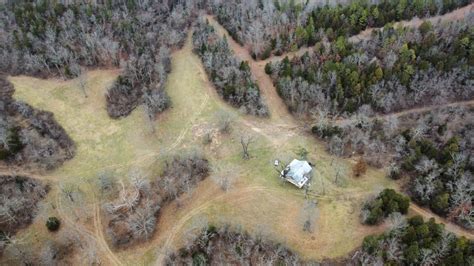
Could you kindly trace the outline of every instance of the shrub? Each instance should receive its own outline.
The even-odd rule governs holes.
[[[372,225],[380,223],[384,217],[388,217],[392,213],[398,212],[399,213],[406,214],[408,210],[409,206],[409,198],[403,195],[398,193],[392,189],[384,189],[375,199],[366,203],[363,207],[363,211],[366,215],[366,217],[363,217],[363,223]]]
[[[367,164],[363,158],[361,158],[363,157],[359,158],[355,165],[354,164],[352,171],[353,169],[353,174],[355,177],[359,177],[365,174],[367,170]]]
[[[59,219],[56,217],[49,217],[46,222],[46,227],[47,227],[49,231],[57,231],[59,228],[61,223]]]
[[[270,62],[266,64],[265,67],[265,72],[267,75],[271,75],[273,71],[272,70],[271,62]]]
[[[337,136],[341,136],[343,132],[343,129],[340,127],[336,126],[332,126],[320,127],[315,125],[315,126],[312,127],[312,132],[322,138],[331,137],[336,135]]]

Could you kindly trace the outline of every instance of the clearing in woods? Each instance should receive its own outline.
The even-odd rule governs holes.
[[[304,257],[318,260],[343,256],[360,245],[364,236],[384,230],[385,226],[369,227],[361,225],[358,218],[361,205],[366,197],[386,187],[397,187],[396,183],[386,179],[383,170],[370,169],[364,177],[356,180],[351,177],[352,161],[333,157],[325,152],[324,145],[302,130],[298,123],[283,110],[276,99],[266,100],[273,115],[269,120],[243,115],[221,100],[208,80],[198,57],[193,54],[191,41],[189,37],[184,48],[173,53],[172,69],[166,89],[172,100],[173,107],[166,111],[151,125],[147,119],[143,108],[139,107],[128,117],[118,120],[111,120],[106,114],[104,93],[118,75],[119,70],[95,70],[88,73],[87,88],[89,97],[85,99],[76,81],[44,80],[23,76],[10,78],[16,89],[15,98],[26,102],[37,108],[51,111],[77,144],[78,149],[77,156],[53,172],[36,174],[51,181],[52,190],[46,201],[53,207],[42,211],[33,225],[19,233],[19,237],[34,237],[38,243],[51,236],[44,226],[44,218],[51,214],[59,215],[66,224],[66,228],[73,228],[86,236],[98,248],[97,252],[104,264],[160,264],[166,252],[178,248],[188,236],[188,231],[204,220],[217,224],[224,223],[239,225],[250,232],[263,234],[286,245]],[[101,211],[102,202],[96,185],[98,174],[108,172],[118,179],[124,179],[130,170],[138,168],[151,178],[159,174],[162,162],[173,155],[188,152],[202,152],[210,161],[212,172],[208,179],[200,183],[194,191],[181,197],[178,201],[162,209],[155,234],[151,240],[126,249],[113,249],[106,236]],[[281,183],[273,166],[274,159],[288,161],[296,156],[295,151],[302,146],[309,151],[308,160],[315,164],[315,175],[312,182],[310,198],[318,201],[318,214],[314,219],[314,229],[313,233],[303,232],[302,209],[305,200],[304,193],[287,183]],[[219,134],[217,113],[222,111],[230,113],[235,117],[229,134]],[[73,186],[82,196],[82,202],[72,204],[60,194],[60,187]],[[251,160],[242,160],[240,141],[241,135],[252,135],[254,140],[249,149]],[[214,181],[224,177],[232,181],[232,187],[225,193]],[[203,138],[208,131],[213,136],[212,144],[203,145]],[[341,169],[339,184],[334,184],[337,169]],[[264,97],[271,97],[273,92],[264,92]]]

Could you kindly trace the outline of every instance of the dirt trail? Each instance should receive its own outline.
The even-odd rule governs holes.
[[[261,192],[271,190],[265,187],[257,186],[253,187],[248,187],[241,189],[237,190],[237,189],[227,193],[219,195],[211,200],[205,202],[197,207],[194,208],[184,216],[177,221],[169,233],[165,241],[163,246],[158,254],[156,261],[158,265],[163,265],[168,251],[172,250],[172,245],[179,232],[184,226],[190,220],[213,204],[227,197],[239,196],[239,199],[233,200],[233,203],[238,203],[242,201],[248,200],[247,195],[257,192]]]
[[[413,212],[424,217],[425,219],[434,218],[437,223],[441,223],[445,225],[445,229],[460,236],[464,236],[469,239],[473,240],[474,238],[474,234],[471,232],[449,221],[448,220],[437,215],[428,210],[417,205],[412,203],[410,203],[410,205],[409,209]]]
[[[422,113],[434,110],[439,109],[450,107],[470,107],[474,106],[474,100],[469,100],[465,101],[461,101],[438,105],[433,105],[416,108],[408,109],[399,112],[380,115],[376,115],[376,116],[370,118],[370,120],[379,119],[385,119],[392,116],[398,118],[402,117],[402,116],[411,114]],[[336,125],[340,125],[341,126],[352,122],[351,121],[350,119],[339,119],[334,121]]]
[[[104,235],[103,230],[101,218],[99,205],[96,198],[94,196],[94,227],[94,231],[98,246],[104,250],[106,256],[113,265],[123,265],[122,263],[112,251],[109,246]]]

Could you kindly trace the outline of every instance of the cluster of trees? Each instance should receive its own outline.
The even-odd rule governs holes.
[[[364,240],[361,250],[356,253],[353,259],[354,261],[363,265],[456,265],[471,265],[474,258],[473,252],[474,242],[463,237],[457,237],[451,233],[445,231],[443,225],[435,223],[433,218],[424,223],[422,216],[415,216],[406,220],[401,215],[396,215],[392,220],[392,229],[383,234],[367,236]]]
[[[222,38],[216,33],[214,28],[206,21],[200,19],[195,28],[193,35],[193,43],[195,52],[200,56],[207,73],[220,95],[233,106],[241,108],[244,113],[260,116],[268,116],[268,109],[262,100],[259,89],[252,75],[248,62],[238,60],[229,46],[225,36]]]
[[[370,199],[366,202],[362,208],[361,217],[363,223],[372,225],[380,223],[383,219],[393,213],[397,213],[406,214],[408,210],[409,206],[409,199],[408,197],[398,193],[392,189],[384,189],[376,198]]]
[[[169,100],[163,89],[167,74],[170,70],[169,50],[180,47],[184,41],[187,29],[193,16],[192,11],[195,5],[190,1],[127,1],[123,3],[109,1],[105,4],[87,4],[77,1],[66,6],[56,1],[24,1],[11,5],[0,11],[0,51],[0,71],[12,74],[26,74],[44,77],[58,75],[64,78],[73,78],[81,75],[87,67],[112,67],[122,66],[125,72],[109,91],[107,96],[107,109],[110,116],[116,118],[128,115],[138,104],[145,103],[150,116],[153,117],[169,105]]]
[[[448,101],[470,99],[474,96],[472,73],[474,62],[472,27],[472,20],[467,20],[434,27],[429,22],[425,22],[418,28],[395,28],[388,26],[376,32],[374,38],[355,44],[351,43],[343,36],[332,42],[323,41],[316,44],[313,51],[291,60],[286,58],[280,62],[268,63],[266,70],[272,77],[280,95],[294,113],[309,114],[319,109],[329,109],[332,114],[337,115],[344,112],[353,113],[362,105],[369,104],[377,111],[386,113],[421,105],[441,103]]]
[[[166,162],[163,174],[150,182],[140,171],[132,171],[129,176],[129,184],[127,188],[122,182],[121,190],[117,199],[104,205],[108,221],[108,225],[107,232],[115,246],[125,246],[138,241],[150,239],[156,227],[156,220],[159,214],[159,210],[163,205],[168,204],[182,194],[190,191],[200,181],[208,176],[209,168],[208,161],[197,155],[188,155],[190,156],[176,157],[170,162]]]
[[[447,216],[467,228],[474,229],[474,211],[473,206],[474,184],[474,178],[472,174],[474,167],[474,163],[472,155],[472,133],[471,134],[471,139],[461,139],[457,136],[450,137],[446,142],[438,143],[434,142],[428,138],[424,137],[413,140],[414,132],[406,132],[407,144],[404,151],[400,151],[405,154],[406,158],[398,161],[400,169],[411,176],[409,190],[414,200],[422,205],[429,206],[434,212],[443,216]],[[472,131],[472,124],[470,130]]]
[[[0,240],[10,235],[13,235],[18,230],[30,224],[36,216],[38,209],[38,203],[45,197],[49,190],[48,186],[37,180],[22,176],[7,176],[1,175],[0,180]],[[0,244],[0,255],[3,247]]]
[[[391,22],[410,19],[416,16],[421,17],[443,14],[471,3],[467,0],[430,1],[403,1],[393,0],[371,1],[363,0],[347,1],[333,5],[316,1],[307,1],[303,2],[289,1],[256,0],[252,1],[222,1],[216,0],[210,2],[210,8],[217,17],[219,21],[228,31],[235,40],[248,46],[254,58],[265,59],[273,54],[280,55],[286,52],[298,49],[303,46],[311,46],[327,36],[330,40],[334,40],[341,36],[346,37],[356,34],[369,27],[381,27]]]
[[[229,225],[217,228],[211,225],[203,229],[199,234],[188,241],[185,246],[176,253],[170,254],[166,259],[166,265],[262,265],[301,265],[304,261],[296,254],[280,244],[276,244],[261,237],[254,237],[245,232],[232,229]]]
[[[44,169],[52,169],[60,165],[65,161],[72,158],[75,154],[76,148],[74,143],[63,128],[57,123],[52,113],[35,109],[29,105],[23,102],[14,100],[12,96],[14,91],[11,83],[4,77],[0,76],[0,160],[12,165],[20,165],[24,167],[38,167]]]

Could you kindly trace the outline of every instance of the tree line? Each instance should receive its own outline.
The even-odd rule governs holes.
[[[13,235],[20,229],[25,227],[30,224],[37,215],[39,202],[46,197],[49,190],[49,186],[37,180],[22,176],[8,176],[2,175],[0,178],[0,191],[2,196],[0,198],[0,254],[1,256],[6,245],[5,240],[12,235]]]

